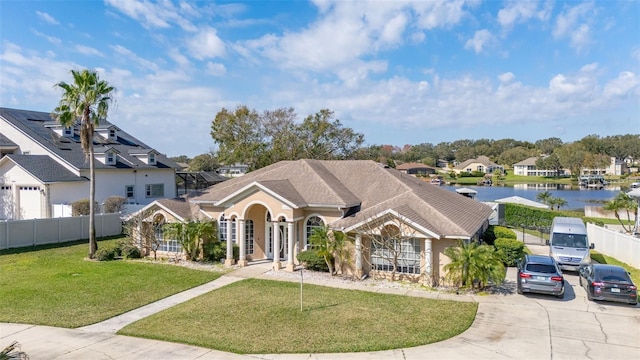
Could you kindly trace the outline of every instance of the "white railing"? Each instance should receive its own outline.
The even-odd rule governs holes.
[[[0,249],[4,249],[58,243],[66,242],[88,238],[89,220],[89,216],[77,216],[75,217],[68,217],[41,219],[19,220],[14,220],[0,221]],[[118,235],[122,233],[122,221],[118,213],[100,214],[95,216],[95,222],[96,236],[99,237]]]
[[[587,230],[589,241],[595,245],[595,250],[634,267],[640,269],[640,238],[635,237],[624,233],[615,231],[588,223]]]

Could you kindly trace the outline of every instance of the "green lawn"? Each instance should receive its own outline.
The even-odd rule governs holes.
[[[236,353],[264,354],[275,353],[322,353],[372,351],[416,346],[440,341],[461,333],[472,324],[477,310],[477,303],[446,301],[341,289],[310,285],[304,285],[303,312],[300,308],[300,285],[295,283],[250,279],[226,286],[125,327],[120,334],[191,344]]]
[[[78,327],[98,322],[217,278],[221,273],[193,270],[178,266],[119,260],[107,262],[100,262],[85,260],[89,245],[85,242],[76,245],[52,248],[47,246],[25,249],[11,249],[0,252],[0,303],[2,307],[0,314],[0,322],[9,322],[48,325],[62,327]],[[99,246],[109,246],[118,240],[99,241]]]

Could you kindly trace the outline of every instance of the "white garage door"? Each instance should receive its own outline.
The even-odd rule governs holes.
[[[21,215],[21,219],[26,219],[41,218],[41,203],[40,186],[20,186],[20,199]]]

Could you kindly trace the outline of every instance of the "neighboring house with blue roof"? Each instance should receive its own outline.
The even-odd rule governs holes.
[[[55,205],[66,205],[89,197],[89,164],[82,149],[79,134],[79,126],[66,128],[52,119],[50,113],[6,108],[0,108],[0,219],[18,219],[47,218],[60,216],[53,211]],[[96,202],[101,203],[111,196],[122,196],[130,203],[145,205],[157,199],[176,197],[175,171],[178,166],[168,158],[108,121],[101,121],[96,127],[94,139],[96,186]]]

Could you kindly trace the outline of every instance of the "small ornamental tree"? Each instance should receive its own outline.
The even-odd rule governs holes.
[[[496,284],[500,284],[504,281],[506,274],[505,268],[493,247],[488,245],[480,245],[475,242],[465,242],[460,240],[457,246],[450,247],[445,249],[444,254],[452,260],[444,266],[447,280],[458,287],[469,288],[476,290],[482,290],[491,280]]]

